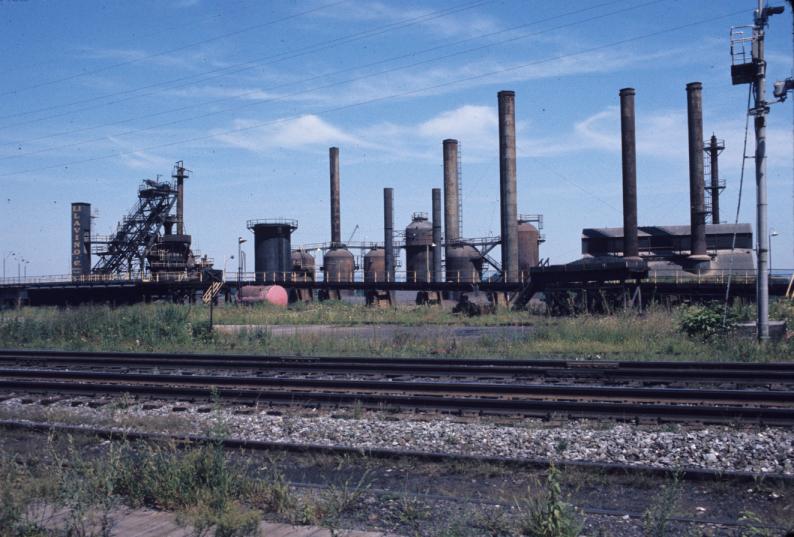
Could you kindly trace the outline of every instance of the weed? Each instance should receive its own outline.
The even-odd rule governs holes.
[[[546,481],[541,493],[536,495],[531,493],[523,501],[517,502],[516,507],[518,515],[518,528],[522,535],[530,537],[577,537],[583,525],[577,510],[563,499],[563,495],[561,491],[559,472],[553,464],[549,469]]]
[[[672,481],[662,487],[661,491],[657,494],[652,503],[646,510],[643,515],[643,522],[644,534],[648,537],[664,537],[668,534],[670,520],[676,508],[680,496],[681,488],[681,484],[679,476],[675,474]]]

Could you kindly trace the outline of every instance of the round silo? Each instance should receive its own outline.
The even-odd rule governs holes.
[[[309,253],[303,249],[293,250],[291,254],[292,271],[296,280],[302,281],[306,280],[313,281],[315,273],[315,258]]]
[[[255,278],[258,283],[266,281],[285,281],[289,279],[292,268],[291,255],[291,233],[298,227],[297,220],[281,219],[268,219],[264,220],[248,220],[247,227],[254,232],[255,267]]]
[[[432,281],[433,261],[433,232],[432,225],[428,218],[426,213],[413,213],[412,222],[405,228],[406,268],[406,280],[410,282],[427,282]]]
[[[364,276],[364,282],[382,282],[386,281],[385,250],[383,247],[377,246],[373,246],[364,256],[363,262]]]
[[[529,277],[531,267],[536,267],[539,263],[539,252],[540,234],[538,228],[524,220],[519,220],[518,227],[518,247],[519,269],[522,281],[526,281]]]
[[[483,259],[481,255],[477,249],[467,244],[461,243],[448,245],[446,256],[446,277],[448,282],[474,283],[479,282],[481,278]]]
[[[324,281],[329,282],[350,282],[354,281],[355,262],[353,254],[341,245],[328,250],[325,254],[323,260]]]

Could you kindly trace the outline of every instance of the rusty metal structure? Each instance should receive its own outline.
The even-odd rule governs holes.
[[[137,203],[118,224],[115,232],[107,236],[97,235],[91,238],[92,252],[99,257],[91,272],[95,274],[161,274],[194,273],[210,265],[208,260],[197,260],[191,249],[191,236],[184,233],[184,181],[189,172],[184,167],[183,162],[179,160],[174,167],[173,182],[147,179],[139,186]],[[176,205],[176,215],[172,212]]]
[[[705,197],[705,212],[711,216],[710,224],[720,224],[720,205],[719,198],[726,185],[724,180],[720,178],[719,171],[719,156],[725,148],[725,141],[718,139],[713,133],[708,142],[704,142],[704,150],[709,157],[705,162],[704,174],[709,176],[710,180],[709,184],[706,188]]]

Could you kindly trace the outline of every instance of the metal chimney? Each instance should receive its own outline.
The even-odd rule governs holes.
[[[433,266],[433,274],[432,281],[437,282],[444,281],[442,270],[441,248],[442,234],[441,209],[441,189],[437,188],[432,188],[432,216]]]
[[[620,99],[621,128],[623,199],[623,258],[639,258],[637,219],[636,153],[634,88],[624,88],[619,91]]]
[[[393,208],[393,188],[384,188],[383,192],[384,198],[384,238],[385,260],[385,271],[389,281],[394,281],[395,271],[394,248],[393,243],[394,231]]]
[[[458,159],[458,141],[454,139],[445,139],[443,143],[444,191],[444,235],[447,245],[460,239],[460,230],[459,226],[460,216],[458,210],[459,206]]]
[[[330,170],[330,189],[331,211],[331,241],[333,246],[341,244],[341,227],[340,204],[340,186],[339,163],[339,149],[336,147],[329,148]]]
[[[176,179],[177,185],[177,235],[184,235],[184,179],[188,177],[187,172],[182,161],[178,161],[175,166],[172,177]]]
[[[518,281],[519,272],[518,259],[518,238],[516,168],[515,111],[515,93],[511,91],[499,91],[498,98],[500,168],[501,237],[502,267],[504,282],[511,282]]]
[[[710,184],[711,214],[711,220],[712,224],[720,224],[720,219],[719,196],[720,195],[719,166],[718,161],[721,150],[724,149],[724,144],[716,138],[715,134],[712,134],[709,145],[707,149],[709,153],[710,165]]]
[[[707,254],[705,230],[705,209],[703,136],[702,113],[702,84],[698,82],[693,82],[686,85],[687,95],[689,155],[690,195],[691,215],[691,253],[690,258],[695,261],[706,261],[710,259]]]

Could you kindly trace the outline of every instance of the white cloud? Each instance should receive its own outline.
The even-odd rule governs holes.
[[[109,136],[108,138],[113,144],[122,149],[122,151],[119,155],[122,164],[131,169],[138,170],[145,170],[150,173],[152,170],[169,169],[172,164],[168,159],[149,153],[141,149],[135,149],[133,145],[122,141],[115,137]]]
[[[276,147],[291,149],[307,148],[319,145],[332,145],[345,143],[363,146],[369,146],[366,142],[332,125],[316,115],[307,114],[295,119],[281,120],[265,125],[261,125],[257,121],[246,119],[239,119],[234,121],[230,132],[218,131],[216,137],[230,145],[256,152],[260,152]]]
[[[495,108],[487,106],[465,105],[456,109],[444,112],[418,125],[418,133],[424,137],[439,140],[450,138],[462,139],[473,145],[490,145],[498,131],[498,118]]]

